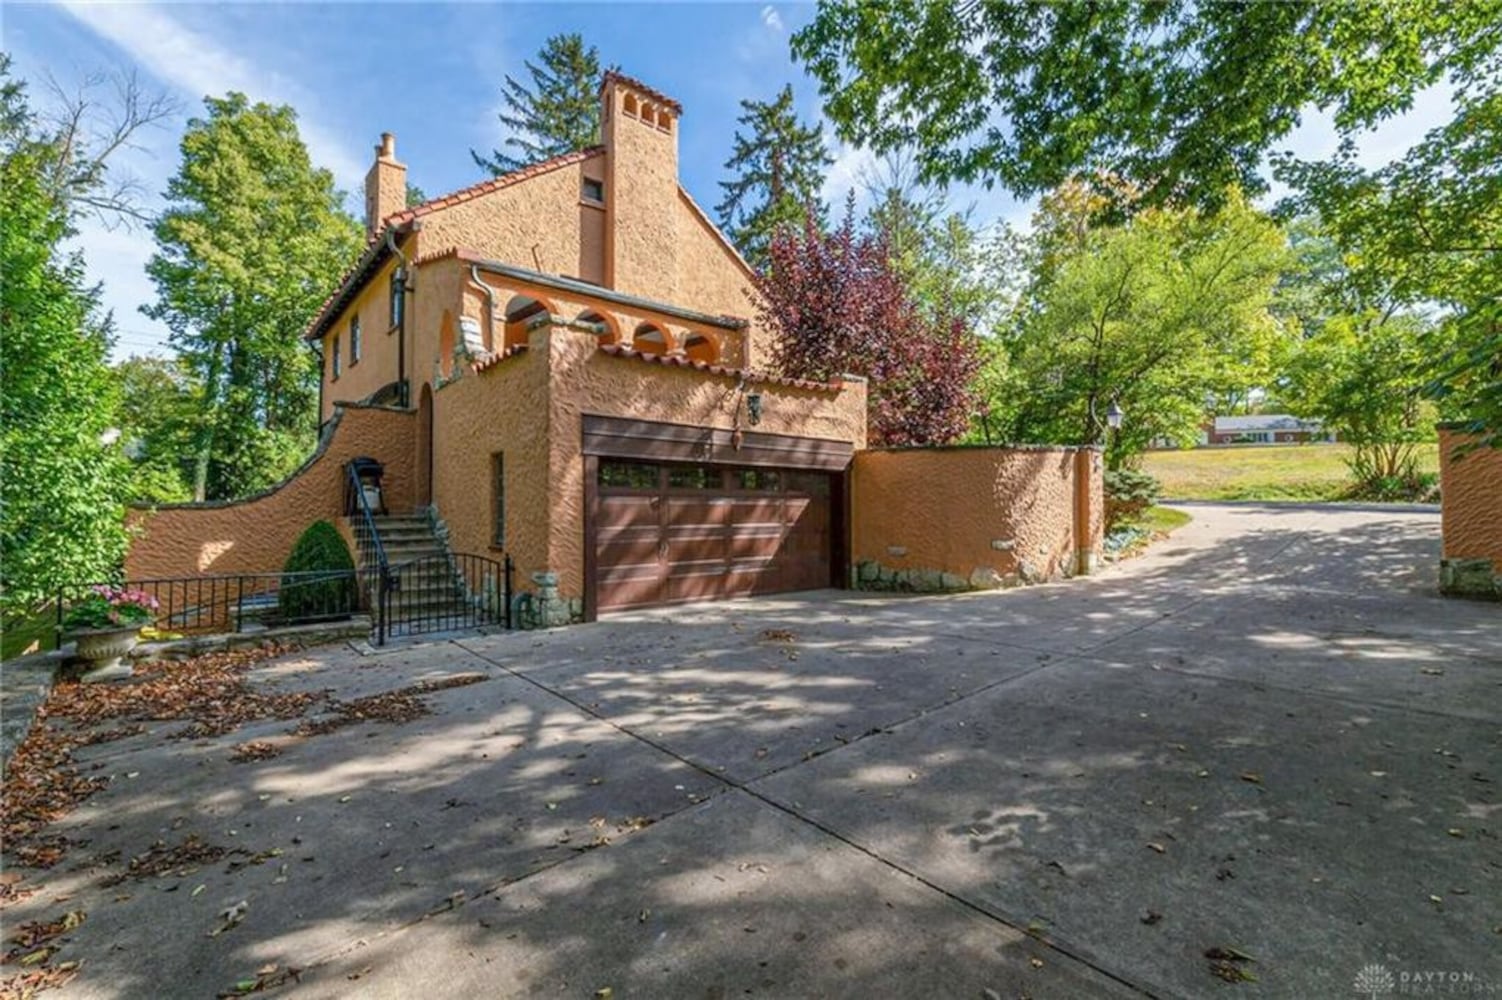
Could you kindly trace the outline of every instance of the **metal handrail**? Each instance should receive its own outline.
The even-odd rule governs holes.
[[[350,463],[346,465],[346,490],[352,493],[353,501],[349,506],[353,507],[359,519],[359,526],[355,532],[363,563],[368,550],[374,552],[378,581],[375,612],[377,645],[384,645],[386,641],[388,598],[394,579],[388,558],[371,510],[354,464]]]

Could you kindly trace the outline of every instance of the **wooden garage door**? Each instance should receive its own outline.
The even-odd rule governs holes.
[[[594,530],[597,609],[606,610],[827,587],[832,581],[833,530],[830,475],[823,472],[678,463],[656,463],[604,458],[599,461]]]

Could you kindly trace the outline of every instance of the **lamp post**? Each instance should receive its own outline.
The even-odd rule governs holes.
[[[1106,420],[1109,428],[1113,431],[1119,430],[1123,421],[1124,412],[1120,407],[1115,399],[1113,398],[1106,412]]]

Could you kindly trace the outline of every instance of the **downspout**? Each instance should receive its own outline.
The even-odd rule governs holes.
[[[401,287],[401,307],[397,330],[398,344],[398,404],[403,408],[409,407],[409,388],[406,376],[405,353],[405,338],[406,321],[409,309],[408,293],[414,290],[409,284],[408,259],[397,244],[395,227],[389,225],[384,232],[385,246],[399,259],[398,274]]]
[[[487,314],[486,329],[492,352],[500,353],[504,346],[496,347],[496,341],[494,336],[495,292],[493,288],[480,279],[477,265],[471,264],[470,273],[472,282],[480,287],[486,297],[487,307]]]

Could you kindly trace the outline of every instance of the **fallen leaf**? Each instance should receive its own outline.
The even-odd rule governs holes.
[[[1162,854],[1166,853],[1166,848],[1161,843],[1153,842],[1149,842],[1145,846],[1149,849],[1157,853]]]
[[[1262,784],[1262,777],[1257,772],[1249,771],[1244,771],[1239,776],[1241,780],[1256,784]]]

